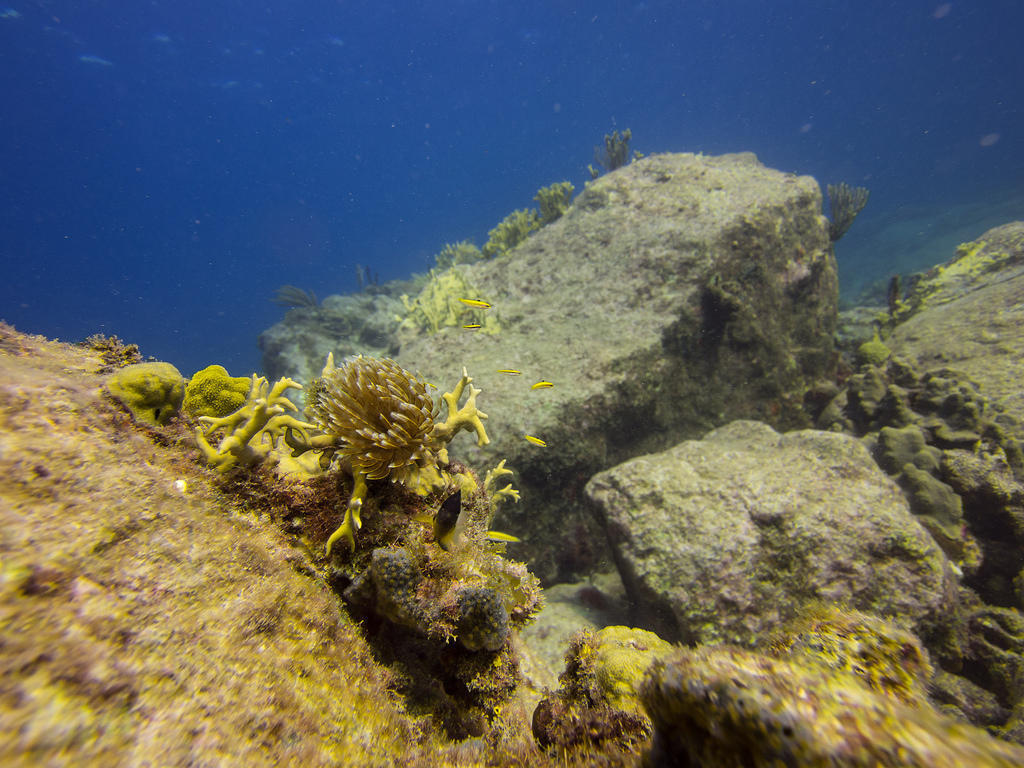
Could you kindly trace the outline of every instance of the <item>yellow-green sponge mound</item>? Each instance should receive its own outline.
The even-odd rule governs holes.
[[[192,376],[185,388],[183,409],[194,417],[204,416],[222,418],[240,409],[246,402],[252,382],[249,377],[231,377],[222,365],[210,365]]]
[[[165,425],[181,408],[184,395],[184,383],[182,375],[175,366],[165,362],[148,362],[129,365],[119,370],[108,379],[105,386],[108,392],[128,409],[137,420],[154,426]]]

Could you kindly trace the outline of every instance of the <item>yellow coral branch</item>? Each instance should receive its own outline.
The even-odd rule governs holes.
[[[351,550],[355,552],[355,532],[361,528],[361,509],[368,491],[365,475],[357,469],[353,469],[354,485],[345,513],[344,521],[332,534],[329,538],[326,545],[326,553],[329,557],[333,546],[338,539],[344,538],[349,544]]]
[[[450,393],[442,393],[441,397],[447,406],[448,416],[445,422],[436,425],[430,437],[437,442],[449,442],[458,431],[463,429],[476,432],[479,446],[487,445],[489,441],[482,420],[489,417],[476,407],[476,397],[483,391],[472,386],[472,380],[464,367],[462,377]],[[467,386],[470,394],[461,409],[458,404]]]
[[[263,460],[276,444],[277,437],[289,429],[295,429],[306,435],[307,429],[316,429],[315,425],[300,421],[285,411],[298,411],[297,407],[283,394],[289,388],[302,389],[301,385],[289,378],[279,379],[271,389],[266,378],[254,374],[246,404],[233,413],[221,418],[205,417],[198,419],[206,426],[197,428],[195,433],[197,445],[207,462],[219,472],[225,472],[240,464],[251,464]],[[216,448],[209,443],[208,436],[223,428],[227,433]]]

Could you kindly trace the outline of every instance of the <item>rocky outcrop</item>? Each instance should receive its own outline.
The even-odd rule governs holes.
[[[642,690],[642,699],[654,725],[653,745],[644,764],[656,768],[684,765],[733,766],[836,765],[866,768],[887,765],[909,768],[956,768],[969,765],[1012,768],[1024,761],[1024,748],[998,740],[982,730],[944,717],[921,700],[901,698],[880,685],[865,685],[861,675],[821,663],[808,652],[780,659],[729,646],[680,650],[675,657],[656,662]]]
[[[586,489],[602,521],[628,592],[638,606],[637,624],[654,628],[664,637],[691,643],[735,642],[749,644],[819,600],[906,619],[934,650],[945,653],[957,607],[956,583],[944,554],[911,513],[898,487],[877,466],[866,449],[854,437],[807,430],[781,435],[762,423],[734,422],[697,441],[688,441],[662,453],[637,458],[593,477]]]
[[[978,383],[984,396],[1005,412],[1005,423],[1021,436],[1024,415],[1024,301],[1024,222],[1014,222],[987,231],[976,240],[959,247],[953,259],[927,272],[915,285],[906,301],[908,317],[901,315],[887,342],[895,355],[912,360],[921,368],[948,367]]]
[[[259,337],[265,374],[271,381],[287,377],[306,383],[320,375],[328,354],[333,353],[339,362],[348,356],[361,354],[376,357],[388,357],[398,351],[394,335],[403,308],[399,300],[382,292],[376,291],[343,296],[336,295],[328,296],[318,306],[305,306],[289,309],[284,319],[262,332]]]
[[[404,338],[398,360],[434,381],[465,365],[485,394],[491,455],[506,459],[518,473],[523,502],[503,508],[495,525],[525,540],[512,554],[530,558],[531,569],[543,578],[564,580],[589,569],[603,552],[600,536],[583,510],[582,487],[593,473],[640,453],[659,449],[735,418],[758,418],[786,428],[805,424],[801,401],[807,383],[830,373],[837,294],[835,266],[816,181],[767,169],[750,154],[710,157],[682,154],[650,156],[589,183],[566,214],[509,252],[488,261],[458,267],[465,283],[489,303],[487,334],[453,326]],[[458,458],[485,465],[474,447]],[[540,379],[555,383],[553,388],[530,389]],[[524,440],[526,434],[542,438],[547,448]],[[499,368],[523,371],[519,376],[498,373]]]
[[[883,366],[864,365],[820,413],[816,424],[823,429],[853,432],[872,452],[877,462],[903,489],[911,510],[962,573],[962,582],[990,604],[1024,606],[1024,453],[1012,419],[983,395],[978,384],[950,367],[921,373],[902,358],[892,358]]]

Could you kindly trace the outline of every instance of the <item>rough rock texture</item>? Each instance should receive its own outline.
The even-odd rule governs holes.
[[[501,331],[492,335],[452,327],[404,341],[397,360],[433,380],[465,364],[486,393],[491,456],[505,458],[518,473],[523,503],[504,507],[494,525],[523,538],[525,545],[511,554],[530,558],[531,569],[545,580],[572,580],[572,574],[590,570],[603,549],[582,505],[582,486],[594,472],[737,418],[759,418],[784,427],[804,425],[801,401],[806,384],[831,372],[837,296],[836,271],[816,181],[764,168],[751,153],[713,157],[680,154],[650,156],[589,183],[564,216],[502,256],[459,268],[491,307]],[[466,458],[479,465],[494,463],[474,450]],[[525,441],[524,433],[542,438],[547,448]],[[531,390],[538,380],[552,381],[554,388]],[[521,377],[499,374],[502,367],[522,370]]]
[[[331,590],[317,577],[307,556],[289,545],[273,526],[229,502],[195,460],[195,447],[176,445],[173,428],[148,435],[101,392],[100,357],[92,352],[19,334],[0,324],[0,737],[4,765],[167,766],[386,765],[421,755],[417,730],[388,691],[390,683]]]
[[[297,307],[289,310],[284,319],[260,334],[259,340],[265,375],[271,380],[287,377],[306,383],[319,376],[328,354],[333,353],[339,362],[349,355],[360,354],[377,357],[393,355],[397,348],[392,335],[398,325],[398,317],[404,310],[399,299],[380,293],[360,293],[346,296],[330,295],[317,307]]]
[[[902,768],[959,768],[966,765],[1011,768],[1024,762],[1024,748],[995,739],[982,730],[942,716],[925,703],[903,699],[866,684],[855,674],[818,665],[801,653],[789,658],[771,658],[756,652],[726,646],[680,650],[675,657],[655,663],[640,694],[655,726],[654,744],[644,763],[652,768],[679,766],[759,767],[764,766],[898,766]]]
[[[931,270],[917,284],[906,301],[913,311],[909,318],[896,326],[887,342],[895,354],[914,360],[922,367],[948,366],[978,382],[983,395],[1006,410],[1016,423],[1018,434],[1024,421],[1024,330],[1024,222],[1013,222],[986,232],[974,242],[962,245],[952,260]]]
[[[1024,506],[1024,455],[1019,434],[1005,414],[983,396],[977,383],[948,367],[921,373],[902,358],[891,358],[884,367],[864,365],[820,413],[816,424],[821,429],[853,432],[872,450],[878,464],[902,486],[912,511],[963,574],[962,582],[990,604],[1024,606]]]
[[[614,571],[594,575],[590,580],[571,584],[556,584],[544,590],[544,604],[535,621],[521,630],[519,634],[521,659],[520,666],[525,681],[539,698],[544,688],[555,690],[558,686],[558,677],[564,667],[564,658],[571,638],[581,630],[597,630],[603,627],[627,623],[629,616],[627,600],[618,572]]]
[[[868,452],[854,437],[808,430],[780,435],[762,423],[739,421],[713,431],[700,441],[688,441],[662,453],[637,458],[593,477],[586,489],[605,527],[627,590],[644,616],[638,624],[652,626],[665,638],[694,643],[728,642],[751,643],[813,601],[843,602],[856,609],[904,617],[932,646],[945,641],[948,622],[956,612],[956,585],[943,553],[910,512],[900,490],[877,466]]]

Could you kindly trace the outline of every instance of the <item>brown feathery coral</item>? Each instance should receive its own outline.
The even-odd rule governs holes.
[[[465,369],[459,382],[452,391],[441,395],[449,412],[444,422],[436,421],[439,409],[427,391],[425,382],[390,359],[378,359],[360,356],[348,360],[336,368],[330,355],[321,376],[310,388],[314,394],[310,410],[325,434],[306,445],[292,445],[297,451],[314,448],[339,456],[353,474],[354,486],[342,525],[328,538],[327,553],[338,538],[345,538],[354,549],[354,533],[361,527],[360,512],[367,490],[366,480],[388,478],[416,493],[424,495],[446,484],[448,479],[441,467],[448,464],[447,444],[457,432],[464,429],[476,432],[481,447],[489,442],[482,422],[487,416],[476,408],[476,398],[480,390],[471,386],[472,381]],[[461,408],[459,402],[467,387],[470,393]]]
[[[337,453],[348,461],[353,470],[361,472],[367,479],[389,478],[404,485],[418,467],[437,463],[436,447],[430,440],[438,410],[424,383],[392,360],[359,356],[346,361],[340,366],[324,372],[312,410],[322,429],[337,438]]]

